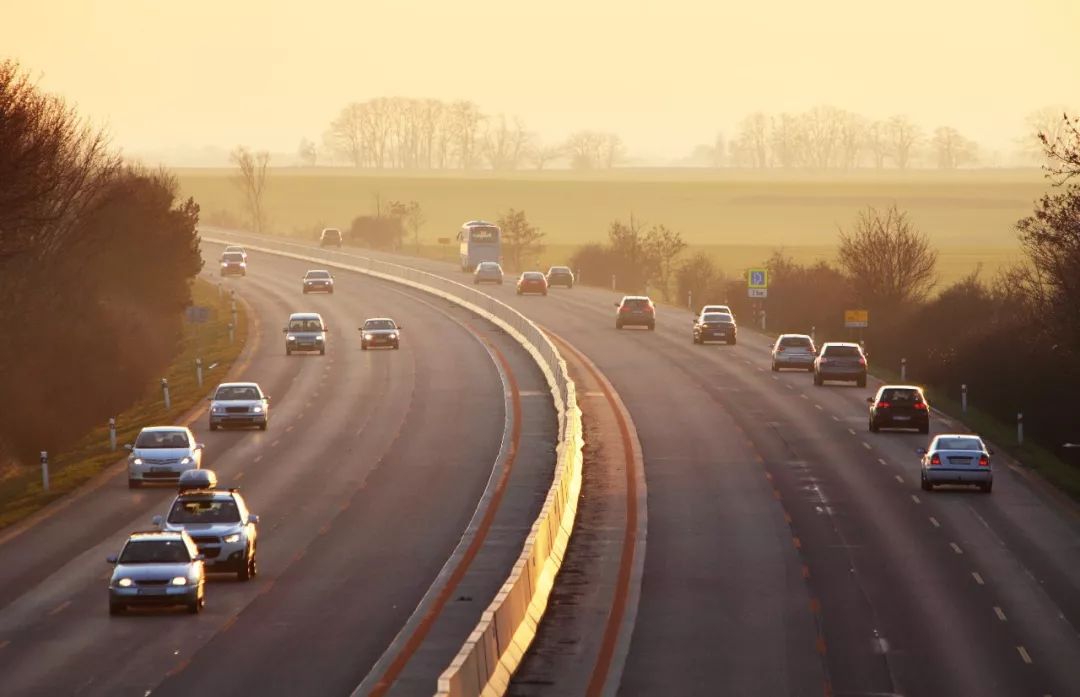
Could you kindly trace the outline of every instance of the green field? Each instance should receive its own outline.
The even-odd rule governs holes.
[[[680,232],[693,249],[710,251],[728,274],[737,274],[781,248],[798,260],[831,259],[838,227],[850,224],[861,207],[897,205],[908,212],[917,227],[928,235],[940,252],[940,283],[946,284],[968,273],[981,262],[988,274],[1019,257],[1013,225],[1049,186],[1038,170],[964,170],[953,172],[862,172],[847,174],[828,174],[723,170],[624,170],[587,174],[564,171],[524,173],[377,173],[340,169],[273,169],[266,195],[271,228],[278,234],[309,235],[322,225],[346,227],[355,215],[374,213],[377,200],[417,200],[428,218],[422,234],[426,256],[443,253],[435,244],[438,237],[452,237],[465,219],[493,218],[510,207],[526,210],[529,219],[547,233],[548,249],[536,265],[562,261],[579,244],[604,240],[609,221],[631,215],[647,224],[661,223]],[[232,183],[230,170],[177,170],[183,194],[196,197],[206,222],[242,221],[239,189]]]

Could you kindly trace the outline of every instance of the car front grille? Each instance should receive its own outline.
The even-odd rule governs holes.
[[[178,463],[180,459],[174,458],[142,458],[144,463],[150,465],[170,465]]]
[[[164,472],[147,472],[143,473],[143,479],[176,479],[180,476],[178,473],[170,471]]]
[[[219,544],[220,540],[219,537],[210,535],[211,536],[192,536],[193,541],[198,545],[209,544]]]
[[[136,582],[138,586],[163,586],[169,584],[169,579],[143,579]]]
[[[235,414],[244,413],[248,413],[249,409],[248,407],[226,407],[225,410],[226,413]]]

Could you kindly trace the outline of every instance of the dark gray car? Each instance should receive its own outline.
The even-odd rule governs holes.
[[[867,380],[867,359],[859,344],[852,343],[830,342],[823,345],[814,361],[813,367],[814,373],[814,385],[821,386],[826,380],[841,381],[853,381],[860,387],[865,387]]]

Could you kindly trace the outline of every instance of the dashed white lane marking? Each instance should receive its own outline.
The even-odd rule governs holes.
[[[588,398],[598,398],[605,397],[604,393],[600,391],[589,391],[584,393],[584,396]]]
[[[839,417],[835,415],[832,415],[832,419],[835,421],[840,421]]]
[[[808,395],[807,395],[804,393],[800,393],[800,397],[807,400],[809,399]]]
[[[849,434],[853,436],[857,434],[856,433],[853,429],[849,428],[847,429],[849,433]]]
[[[1027,651],[1024,646],[1017,646],[1018,653],[1019,653],[1021,658],[1025,663],[1031,665],[1033,661],[1030,655]]]
[[[271,447],[275,447],[280,443],[280,439],[279,439],[277,440],[276,440],[271,443]]]
[[[289,424],[285,429],[286,434],[287,433],[293,431],[294,429],[294,425]]]
[[[935,527],[940,528],[941,526],[939,522],[935,517],[931,516],[929,518],[930,521]]]
[[[872,445],[864,441],[862,441],[862,444],[865,449],[870,450],[872,449]]]
[[[882,458],[879,458],[878,461],[881,465],[886,465],[888,464],[886,460]]]
[[[956,554],[963,554],[963,550],[954,542],[950,542],[950,546]]]
[[[779,377],[774,375],[772,376],[771,376],[773,380],[779,380]]]
[[[759,366],[757,369],[760,372],[765,372],[765,370],[764,368]]]
[[[791,390],[795,390],[794,389],[793,385],[789,384],[786,384],[787,389]]]
[[[814,404],[814,407],[819,410],[823,410],[823,407],[819,404]]]
[[[978,585],[985,585],[985,581],[978,572],[972,572],[972,576]]]
[[[240,472],[235,475],[234,475],[233,479],[236,481],[242,480],[244,476],[244,472]]]
[[[256,456],[255,457],[253,461],[256,463],[260,462],[263,458],[263,456],[264,455],[260,454]]]
[[[901,475],[895,475],[895,478],[899,484],[904,484],[904,481]]]
[[[999,620],[1003,622],[1007,621],[1007,618],[1003,610],[995,605],[993,609]]]
[[[62,603],[48,612],[48,616],[53,616],[61,612],[71,605],[72,600],[67,600]]]
[[[537,390],[526,390],[518,392],[519,396],[524,397],[551,396],[551,392],[545,392]]]
[[[920,504],[921,502],[920,498],[916,495],[912,494],[911,497],[914,503],[916,504]]]

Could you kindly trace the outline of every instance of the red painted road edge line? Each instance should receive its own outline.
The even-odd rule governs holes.
[[[492,349],[507,377],[511,390],[513,414],[511,443],[505,467],[475,536],[445,585],[408,640],[372,689],[370,697],[381,697],[386,695],[408,662],[421,645],[482,546],[492,525],[505,491],[518,452],[522,423],[520,396],[518,384],[507,360],[500,350],[474,331],[475,335]]]
[[[617,420],[624,448],[627,498],[627,517],[618,576],[610,613],[605,627],[603,639],[586,693],[586,697],[599,697],[603,693],[613,657],[628,599],[636,544],[637,512],[637,499],[633,443],[627,422],[613,395],[609,384],[594,366],[578,350],[556,335],[549,333],[552,339],[568,352],[573,354],[598,383]]]

